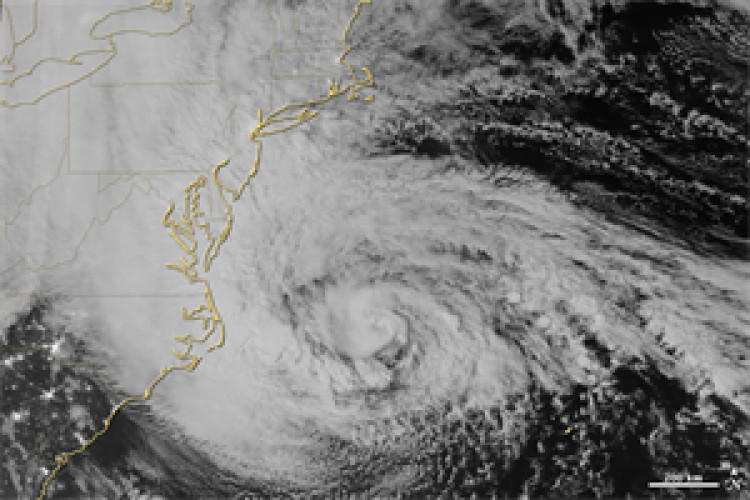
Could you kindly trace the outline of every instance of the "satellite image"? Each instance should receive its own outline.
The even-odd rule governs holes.
[[[509,498],[750,498],[750,0],[0,0],[0,499]]]

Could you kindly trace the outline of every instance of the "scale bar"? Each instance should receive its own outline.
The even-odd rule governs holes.
[[[672,482],[668,481],[666,482],[649,482],[648,485],[649,488],[698,488],[715,489],[720,487],[720,483],[716,482],[695,482],[697,481],[689,482]]]

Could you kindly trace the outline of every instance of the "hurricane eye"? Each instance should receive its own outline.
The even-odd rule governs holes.
[[[332,336],[337,350],[342,353],[353,358],[365,358],[376,354],[393,342],[397,341],[396,337],[404,337],[399,331],[405,331],[403,320],[390,311],[380,308],[371,310],[359,311],[347,311],[347,318],[337,324]]]

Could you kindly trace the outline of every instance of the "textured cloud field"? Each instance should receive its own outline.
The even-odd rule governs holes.
[[[434,76],[430,68],[407,60],[415,40],[431,40],[418,59],[436,64],[468,56],[476,45],[495,43],[490,33],[447,28],[447,11],[458,18],[492,2],[421,2],[367,4],[353,28],[357,41],[350,60],[373,68],[377,83],[374,102],[337,100],[324,105],[313,121],[263,140],[261,167],[240,200],[233,203],[233,229],[207,276],[227,332],[225,346],[206,354],[194,373],[175,372],[160,382],[149,402],[123,414],[135,427],[111,465],[98,465],[96,454],[84,458],[113,473],[126,467],[144,479],[140,489],[164,494],[180,492],[179,486],[202,482],[209,492],[267,491],[328,493],[341,488],[388,495],[398,491],[434,492],[454,481],[435,472],[439,455],[436,417],[467,427],[472,415],[487,422],[502,413],[487,450],[475,453],[479,464],[440,465],[447,470],[476,470],[477,481],[493,485],[526,451],[522,428],[546,416],[518,414],[513,403],[535,391],[566,395],[581,387],[595,388],[632,366],[645,363],[703,403],[711,396],[731,400],[740,413],[750,413],[747,327],[750,323],[749,268],[746,261],[696,253],[668,235],[628,228],[579,203],[543,176],[511,166],[490,172],[465,153],[379,151],[371,137],[397,111],[439,101],[462,84],[463,75]],[[250,106],[266,107],[265,66],[271,33],[260,2],[196,4],[196,26],[181,33],[203,62],[195,71],[223,81],[223,89],[204,94],[194,88],[138,96],[160,111],[144,118],[134,136],[152,144],[117,143],[118,127],[133,125],[144,108],[130,108],[102,89],[93,89],[116,112],[93,157],[128,168],[122,154],[136,147],[134,163],[160,162],[158,173],[125,172],[100,191],[102,179],[70,177],[54,197],[23,208],[34,225],[16,225],[10,239],[26,240],[38,261],[76,250],[69,266],[33,270],[13,269],[1,275],[8,288],[27,282],[32,293],[63,293],[55,298],[46,322],[75,333],[114,384],[101,386],[111,399],[143,391],[179,345],[171,335],[198,328],[181,320],[179,307],[195,308],[201,297],[105,297],[111,291],[148,290],[201,294],[165,265],[182,255],[160,221],[168,200],[181,203],[184,186],[197,175],[163,173],[182,164],[204,168],[235,151],[223,179],[235,185],[251,168],[256,147],[246,138],[255,121]],[[508,26],[542,24],[534,3],[509,2]],[[72,244],[94,214],[108,211],[118,199],[127,199],[104,224],[94,224],[80,248]],[[272,99],[290,98],[319,90],[308,82],[291,80]],[[171,44],[154,39],[155,49],[144,61],[162,61]],[[219,228],[222,206],[208,196],[203,200]],[[123,78],[129,65],[107,67],[107,79]],[[192,52],[179,48],[184,67],[197,68]],[[293,19],[294,11],[285,6],[277,12],[279,23]],[[86,143],[81,138],[77,155],[88,169]],[[562,2],[572,14],[583,9],[581,2]],[[70,296],[70,290],[89,290],[96,296]],[[126,43],[123,61],[139,52]],[[87,138],[106,128],[89,124]],[[184,77],[177,64],[164,70]],[[460,430],[441,431],[460,441]],[[521,491],[508,479],[504,491]],[[14,169],[10,152],[4,170]],[[184,465],[183,477],[170,461]],[[342,2],[350,16],[354,2]],[[330,74],[341,75],[333,59]],[[507,441],[517,445],[504,456]]]
[[[318,133],[308,138],[276,139],[262,173],[253,184],[251,202],[239,213],[232,242],[217,265],[217,300],[226,316],[230,336],[225,349],[208,359],[196,377],[172,380],[167,398],[182,429],[234,454],[228,463],[248,462],[268,466],[267,457],[281,455],[289,466],[273,463],[273,473],[310,486],[345,457],[305,461],[309,453],[326,457],[319,433],[347,440],[362,425],[459,402],[467,408],[490,409],[526,388],[533,381],[552,391],[606,377],[608,371],[586,346],[594,339],[619,360],[649,356],[668,374],[695,388],[708,381],[718,393],[733,398],[746,387],[747,367],[732,359],[734,351],[746,345],[740,334],[748,312],[738,314],[736,303],[716,297],[718,289],[746,303],[747,266],[706,262],[677,247],[616,226],[587,211],[575,207],[548,185],[533,179],[521,179],[506,189],[486,184],[479,175],[455,172],[448,161],[431,161],[400,157],[312,162],[287,156],[288,149],[326,151]],[[375,357],[364,357],[384,338],[383,329],[407,339]],[[680,349],[679,364],[663,351],[664,344]],[[409,429],[403,446],[421,439],[418,429]]]

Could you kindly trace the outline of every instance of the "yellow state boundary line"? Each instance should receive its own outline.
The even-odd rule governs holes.
[[[25,70],[6,80],[0,80],[0,85],[12,88],[19,79],[29,76],[41,65],[47,62],[56,62],[68,65],[79,65],[83,64],[79,57],[99,53],[107,53],[106,57],[91,69],[73,79],[40,92],[35,98],[23,101],[9,102],[0,98],[0,105],[9,108],[35,104],[51,94],[76,84],[95,74],[112,60],[116,54],[115,36],[130,33],[138,33],[150,36],[170,36],[192,23],[192,11],[194,7],[192,0],[185,0],[185,9],[186,19],[170,30],[164,31],[152,31],[144,29],[130,28],[124,28],[96,36],[94,32],[98,26],[112,16],[140,10],[153,9],[163,13],[170,12],[173,0],[150,0],[149,3],[109,11],[97,19],[91,24],[87,33],[90,39],[96,41],[104,41],[109,45],[105,48],[90,49],[74,52],[68,59],[52,56],[45,56],[38,59]],[[8,10],[8,24],[11,36],[11,46],[9,54],[0,59],[0,64],[8,64],[12,71],[14,67],[13,59],[16,47],[30,38],[36,32],[37,22],[37,0],[33,2],[33,23],[31,31],[19,40],[14,39],[10,14]],[[7,7],[3,7],[3,11],[7,11]]]
[[[7,20],[8,32],[10,36],[10,44],[9,53],[1,58],[0,59],[0,65],[7,65],[9,68],[0,68],[0,71],[5,72],[13,72],[15,69],[15,65],[13,61],[15,53],[15,49],[26,41],[35,33],[37,24],[37,8],[38,0],[33,0],[32,7],[32,26],[28,33],[19,39],[15,40],[12,18],[10,14],[10,11],[6,5],[0,3],[0,8],[6,16]]]
[[[184,188],[184,212],[179,215],[179,222],[171,220],[175,206],[172,202],[162,216],[162,223],[189,258],[180,257],[180,264],[166,263],[167,268],[181,272],[190,284],[199,283],[203,284],[205,303],[188,312],[183,306],[182,315],[185,320],[201,321],[205,334],[200,338],[195,338],[188,334],[174,338],[186,345],[184,352],[173,351],[176,357],[186,362],[162,367],[159,375],[151,381],[141,396],[131,396],[117,404],[103,422],[104,426],[80,447],[69,452],[63,452],[55,457],[56,466],[44,479],[37,499],[43,499],[50,484],[60,470],[75,456],[83,452],[108,430],[116,414],[125,406],[134,402],[145,402],[150,398],[154,389],[168,374],[178,370],[193,371],[203,357],[191,353],[195,344],[204,342],[218,331],[219,335],[217,342],[206,349],[207,353],[222,346],[225,339],[225,327],[214,301],[208,278],[201,277],[196,267],[200,260],[195,229],[201,230],[209,243],[202,257],[202,269],[207,272],[230,234],[234,218],[228,194],[233,202],[239,200],[250,181],[257,173],[260,162],[262,137],[283,133],[308,121],[318,114],[309,107],[323,104],[341,95],[348,94],[347,100],[357,100],[361,89],[374,85],[373,75],[367,67],[361,68],[367,77],[360,79],[352,65],[345,61],[345,57],[352,49],[347,40],[353,24],[360,13],[363,5],[371,4],[371,0],[360,0],[345,28],[342,41],[344,48],[338,59],[338,63],[346,67],[353,81],[341,88],[337,82],[330,82],[328,95],[322,98],[287,104],[264,116],[258,107],[258,122],[249,134],[250,141],[254,143],[256,150],[252,168],[237,189],[230,187],[218,179],[219,171],[229,164],[230,157],[218,163],[212,168],[210,181],[202,174]],[[200,190],[206,188],[208,182],[212,182],[225,209],[225,223],[218,235],[212,234],[209,223],[203,219],[206,214],[199,209]],[[298,108],[297,113],[287,113]],[[365,98],[370,102],[372,96]]]
[[[20,353],[27,352],[41,352],[45,353],[61,367],[81,367],[90,368],[94,373],[108,384],[113,391],[117,385],[111,381],[109,376],[98,366],[91,363],[76,361],[69,361],[56,354],[51,348],[41,347],[23,347],[7,346],[5,347],[0,347],[0,353],[11,352],[16,352]],[[31,436],[37,456],[38,456],[40,463],[44,464],[46,460],[43,456],[39,444],[39,440],[37,435],[29,425],[28,421],[25,419],[19,423],[25,428],[27,433]],[[0,400],[5,401],[5,405],[13,412],[19,412],[1,392],[0,395]]]
[[[38,66],[49,61],[78,65],[83,63],[76,58],[82,55],[103,52],[109,53],[103,61],[87,72],[74,79],[43,91],[36,98],[27,101],[11,102],[0,99],[0,107],[13,108],[25,105],[33,105],[49,95],[58,91],[66,89],[92,76],[110,62],[117,52],[113,36],[129,33],[139,33],[154,37],[159,36],[170,36],[192,23],[192,13],[194,6],[193,0],[184,0],[186,19],[168,31],[152,31],[134,28],[124,28],[99,35],[93,33],[99,25],[109,18],[117,15],[139,10],[153,9],[163,13],[169,12],[172,8],[173,0],[149,0],[148,3],[109,11],[93,21],[88,30],[88,36],[93,40],[107,40],[109,47],[105,49],[92,49],[76,52],[67,59],[52,57],[43,57],[34,62],[26,71],[19,73],[7,80],[0,80],[0,86],[12,87],[19,79],[31,75]],[[89,222],[81,238],[74,247],[72,257],[46,265],[30,266],[26,259],[13,245],[7,234],[8,228],[18,216],[21,205],[29,204],[35,192],[49,185],[57,179],[63,170],[59,163],[52,178],[37,186],[17,204],[11,221],[2,218],[2,232],[12,251],[19,257],[18,261],[0,270],[0,275],[21,262],[31,271],[50,268],[75,260],[79,248],[96,222],[105,223],[115,210],[125,204],[133,193],[134,185],[130,188],[124,198],[117,204],[109,209],[103,219],[96,216]],[[38,12],[38,0],[32,0],[32,26],[28,33],[16,41],[14,36],[12,18],[6,5],[0,4],[0,8],[7,16],[7,21],[11,39],[10,53],[0,58],[0,64],[5,64],[14,69],[13,57],[15,53],[15,48],[30,39],[37,32]],[[69,155],[70,125],[70,98],[69,91],[66,100],[68,121],[62,155]],[[148,189],[138,188],[145,193],[157,190],[148,182]],[[68,156],[68,171],[70,168]]]

